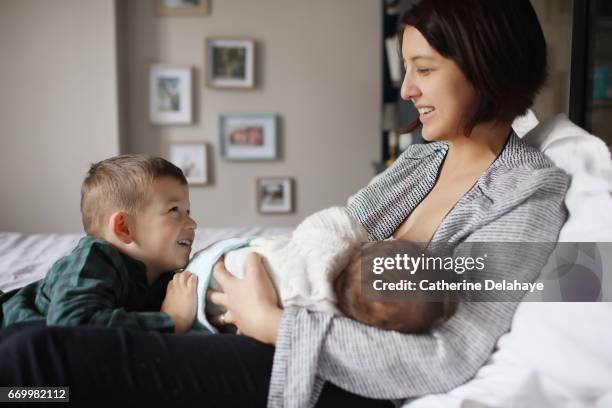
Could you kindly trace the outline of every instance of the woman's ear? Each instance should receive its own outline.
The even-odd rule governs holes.
[[[117,211],[111,215],[109,222],[110,224],[112,234],[119,240],[125,244],[129,244],[133,242],[133,232],[130,224],[129,223],[128,215],[122,211]]]

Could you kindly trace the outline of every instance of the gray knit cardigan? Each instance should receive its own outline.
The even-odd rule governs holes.
[[[325,380],[356,394],[372,398],[396,400],[412,399],[429,393],[444,393],[472,378],[494,350],[497,339],[509,329],[517,304],[509,302],[493,303],[461,303],[453,317],[427,334],[405,334],[377,329],[347,318],[312,312],[296,307],[287,308],[284,312],[278,335],[268,399],[268,407],[309,407],[315,404]],[[567,215],[564,200],[570,178],[554,165],[540,152],[511,133],[502,152],[472,188],[464,195],[447,215],[433,235],[432,242],[459,243],[464,242],[555,242]],[[368,232],[370,240],[382,240],[390,236],[434,186],[439,169],[448,149],[446,142],[435,142],[425,145],[413,145],[382,176],[350,198],[347,207]],[[512,271],[528,269],[537,273],[543,266],[542,255],[525,247],[524,253],[505,261],[495,273],[512,277]]]

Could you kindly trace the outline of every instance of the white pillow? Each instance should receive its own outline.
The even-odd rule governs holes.
[[[410,408],[455,407],[612,407],[612,303],[525,303],[520,304],[514,317],[511,331],[500,338],[496,351],[471,381],[445,394],[429,395],[408,404]],[[566,198],[569,217],[560,234],[560,241],[579,242],[593,242],[612,241],[612,165],[609,151],[603,142],[572,123],[562,114],[539,124],[533,112],[520,118],[513,124],[514,131],[530,144],[539,148],[557,165],[573,177]],[[604,264],[610,265],[612,254],[604,254]]]
[[[428,395],[408,404],[409,408],[522,407],[554,408],[585,407],[612,408],[612,348],[609,344],[612,337],[612,303],[522,303],[515,315],[511,332],[501,337],[497,345],[498,349],[470,381],[445,394]]]

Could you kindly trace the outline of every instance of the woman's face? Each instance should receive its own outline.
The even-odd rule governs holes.
[[[419,118],[423,125],[422,132],[423,138],[429,141],[450,140],[463,134],[463,128],[474,111],[477,99],[475,89],[468,81],[454,61],[443,57],[434,49],[417,29],[411,26],[406,26],[403,35],[402,55],[406,72],[401,89],[401,97],[405,100],[411,100],[419,111]]]

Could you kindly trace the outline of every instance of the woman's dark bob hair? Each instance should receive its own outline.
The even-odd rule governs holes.
[[[401,17],[400,40],[406,25],[416,28],[439,54],[454,61],[477,92],[479,102],[465,128],[465,134],[469,136],[477,124],[491,121],[501,123],[512,122],[516,117],[524,114],[532,105],[536,95],[546,82],[548,75],[546,42],[535,12],[529,0],[423,0]],[[413,130],[421,124],[418,120],[407,130]]]

